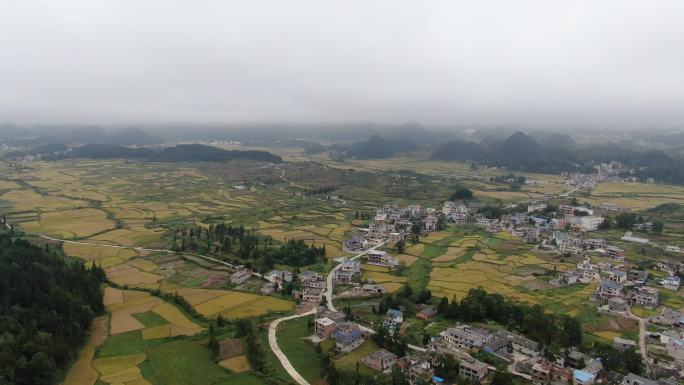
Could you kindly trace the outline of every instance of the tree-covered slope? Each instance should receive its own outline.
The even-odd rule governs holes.
[[[86,269],[82,262],[68,260],[22,240],[13,239],[8,235],[0,234],[0,384],[45,385],[54,383],[58,369],[65,368],[74,357],[83,344],[93,317],[104,310],[100,285],[104,279],[104,272],[99,268]]]

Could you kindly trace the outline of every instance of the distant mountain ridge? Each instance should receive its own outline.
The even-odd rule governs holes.
[[[471,161],[493,166],[500,166],[512,170],[555,174],[565,171],[570,172],[579,171],[587,173],[595,172],[593,166],[614,161],[620,162],[634,170],[634,176],[644,179],[651,178],[665,183],[684,184],[684,158],[670,155],[660,150],[638,150],[615,144],[601,144],[590,147],[577,148],[573,139],[561,134],[557,135],[553,134],[546,136],[544,146],[523,132],[516,132],[503,141],[490,137],[485,137],[481,143],[452,141],[439,146],[432,154],[431,158],[435,160],[454,161]]]
[[[378,159],[390,157],[397,153],[401,152],[417,150],[418,146],[416,142],[410,139],[401,138],[399,139],[393,139],[382,137],[378,135],[374,135],[367,140],[355,143],[348,149],[348,155],[362,159]]]
[[[32,141],[45,142],[46,138],[50,138],[50,141],[55,144],[73,145],[82,144],[107,144],[125,146],[142,146],[160,143],[160,140],[151,136],[145,131],[136,127],[132,127],[115,130],[108,132],[97,126],[53,125],[37,125],[31,128],[21,127],[13,123],[2,123],[0,126],[0,139],[10,139],[22,141],[24,143]]]
[[[101,144],[86,144],[57,154],[43,157],[47,160],[52,160],[74,158],[105,159],[113,159],[118,158],[162,162],[189,162],[196,161],[221,162],[239,159],[246,159],[274,163],[283,163],[282,158],[267,151],[253,150],[242,151],[234,150],[226,150],[216,147],[198,144],[184,144],[158,149],[145,147],[135,148],[121,146]]]
[[[467,142],[461,141],[451,141],[439,146],[432,154],[431,158],[437,160],[451,160],[466,161],[470,160],[477,161],[486,161],[490,155],[480,144],[471,141]]]

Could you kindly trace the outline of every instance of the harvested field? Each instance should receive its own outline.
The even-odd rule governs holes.
[[[289,311],[294,308],[294,303],[286,300],[274,297],[234,291],[180,288],[164,282],[161,287],[162,291],[171,293],[176,292],[187,300],[195,309],[199,313],[206,317],[212,318],[217,317],[219,313],[228,318],[241,318],[261,315],[270,312],[278,312]]]
[[[148,272],[156,271],[159,267],[154,263],[148,260],[142,259],[135,259],[130,261],[129,260],[128,264],[137,268],[143,271]]]
[[[110,333],[114,335],[115,334],[123,333],[135,330],[139,330],[144,328],[144,325],[139,321],[129,314],[119,314],[113,313],[111,316],[111,324]]]
[[[170,337],[171,335],[171,324],[164,324],[156,326],[152,327],[149,327],[142,330],[142,338],[145,340]]]
[[[243,355],[221,360],[218,365],[235,373],[243,373],[249,371],[250,367],[246,357]]]
[[[85,346],[82,350],[77,360],[69,370],[62,385],[94,385],[98,378],[98,372],[92,367],[91,363],[94,356],[95,348],[91,346]]]
[[[106,213],[101,210],[95,209],[79,209],[77,210],[66,210],[55,212],[50,212],[42,213],[39,221],[25,222],[21,225],[26,231],[52,235],[65,238],[86,237],[96,234],[115,227],[115,223],[106,217]]]
[[[202,330],[199,326],[190,320],[174,306],[168,303],[165,303],[152,309],[152,311],[159,315],[170,323],[177,326],[184,328],[191,329],[195,329]]]
[[[124,261],[138,255],[137,252],[132,249],[127,249],[93,245],[87,245],[71,243],[64,243],[63,248],[66,254],[84,259],[86,261],[96,261],[96,263],[106,258],[116,258]]]
[[[419,257],[425,248],[426,245],[421,243],[417,243],[419,244],[412,245],[405,249],[405,254],[408,254],[417,257]]]
[[[123,290],[117,289],[110,287],[106,287],[104,291],[104,295],[103,302],[105,306],[116,304],[124,302]]]
[[[435,257],[430,261],[438,263],[441,262],[450,262],[455,260],[459,258],[465,254],[464,248],[459,247],[448,247],[446,253],[442,255]]]
[[[102,376],[106,376],[117,373],[130,368],[135,367],[145,361],[147,357],[143,352],[139,354],[136,354],[112,357],[105,358],[101,358],[93,360],[93,366]]]
[[[407,254],[401,254],[396,256],[399,262],[403,262],[406,266],[406,267],[410,267],[418,258],[415,256]]]
[[[151,284],[159,282],[164,277],[146,271],[142,271],[134,265],[142,265],[148,268],[152,267],[153,263],[148,261],[142,261],[144,262],[132,263],[127,263],[121,264],[111,267],[105,269],[105,271],[109,280],[117,284],[122,286],[126,285],[131,286]]]

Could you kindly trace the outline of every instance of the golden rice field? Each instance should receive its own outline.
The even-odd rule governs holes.
[[[124,285],[133,287],[137,286],[144,287],[149,287],[149,285],[157,283],[163,279],[163,276],[149,272],[156,270],[156,265],[150,261],[142,260],[134,260],[136,261],[121,263],[104,269],[109,280],[119,285],[124,286]]]
[[[63,248],[66,254],[80,258],[87,262],[93,262],[105,268],[120,264],[138,255],[136,251],[132,249],[116,248],[97,245],[78,244],[65,242]]]
[[[362,275],[362,279],[369,280],[384,287],[388,292],[392,293],[397,291],[403,287],[409,278],[395,275],[387,273],[387,268],[369,265],[364,265],[364,271]],[[384,270],[385,272],[376,269],[370,270],[366,269],[366,266],[373,267],[377,267]]]
[[[473,192],[476,197],[482,197],[495,199],[509,201],[517,201],[531,199],[537,199],[543,196],[543,194],[531,193],[520,191],[490,191],[474,190]]]
[[[473,261],[468,261],[449,268],[434,267],[430,275],[430,280],[428,284],[428,289],[432,291],[433,295],[460,298],[464,296],[470,288],[485,287],[488,291],[493,292],[521,301],[535,303],[537,298],[526,293],[521,292],[515,287],[528,281],[536,279],[532,276],[520,276],[512,274],[504,270],[499,269],[488,263]]]
[[[108,336],[108,325],[109,319],[106,315],[97,317],[93,321],[90,332],[90,338],[79,354],[77,360],[68,371],[64,380],[63,385],[94,385],[98,378],[98,372],[92,367],[92,361],[94,357],[95,349],[103,344],[106,340]]]
[[[427,244],[431,244],[448,236],[452,235],[452,233],[448,231],[437,231],[430,233],[425,237],[423,237],[419,240],[423,243]]]
[[[401,255],[396,255],[396,259],[397,258],[399,262],[403,262],[404,263],[406,267],[410,267],[418,258],[415,256],[407,254],[399,254]]]
[[[684,187],[680,186],[657,184],[651,184],[632,182],[606,182],[598,184],[596,189],[592,193],[586,200],[593,204],[610,203],[615,204],[621,207],[628,207],[634,210],[642,210],[654,207],[663,203],[676,202],[684,205]]]
[[[39,221],[24,222],[20,225],[23,229],[30,232],[34,232],[66,238],[81,238],[88,237],[101,232],[115,228],[115,222],[107,218],[105,212],[101,210],[88,208],[83,209],[65,210],[41,213]]]
[[[165,282],[163,282],[160,288],[163,292],[170,293],[177,293],[188,301],[195,309],[199,313],[208,318],[215,318],[220,314],[227,319],[253,317],[273,312],[286,312],[294,309],[294,302],[270,296],[266,296],[243,292],[223,290],[214,290],[185,288]]]
[[[93,366],[100,375],[99,381],[110,384],[119,384],[123,383],[127,385],[133,383],[137,385],[150,384],[147,380],[144,379],[141,371],[138,365],[142,364],[147,358],[146,354],[142,353],[120,356],[103,358],[99,358],[92,361]]]
[[[244,373],[249,371],[250,367],[249,363],[245,355],[241,355],[234,357],[230,358],[219,361],[219,366],[229,370],[235,373]]]
[[[405,249],[405,254],[408,254],[416,257],[420,256],[425,248],[426,245],[422,243],[418,243],[410,246]]]
[[[448,247],[446,253],[432,259],[431,261],[434,263],[449,262],[453,261],[457,259],[465,254],[465,250],[461,247]]]
[[[111,314],[110,331],[112,335],[138,330],[142,330],[143,338],[147,339],[162,338],[183,335],[194,335],[203,329],[193,322],[175,307],[159,298],[152,296],[148,292],[129,290],[123,290],[107,287],[105,291],[104,303]],[[133,315],[151,311],[165,320],[166,324],[154,326],[146,328],[144,324],[134,317]]]

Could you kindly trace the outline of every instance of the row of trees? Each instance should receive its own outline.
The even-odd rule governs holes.
[[[308,245],[304,240],[289,240],[283,243],[277,243],[269,236],[263,236],[247,230],[242,226],[233,226],[222,223],[210,225],[208,229],[197,226],[187,226],[174,231],[172,237],[172,249],[179,252],[194,252],[212,254],[224,258],[233,258],[235,262],[246,265],[262,272],[269,270],[277,263],[293,266],[306,266],[325,261],[326,250],[325,243],[320,246]]]
[[[469,290],[466,296],[459,301],[454,298],[450,303],[447,298],[442,298],[437,310],[445,317],[463,322],[480,322],[490,320],[505,326],[510,330],[519,332],[553,350],[581,345],[583,336],[580,321],[570,315],[559,315],[545,312],[543,307],[539,305],[530,305],[514,302],[497,293],[487,293],[483,288],[474,288]]]
[[[63,258],[59,251],[35,246],[24,240],[14,239],[9,235],[0,235],[0,384],[48,385],[54,383],[58,370],[66,367],[82,346],[93,317],[104,311],[103,296],[100,286],[105,279],[105,271],[94,265],[88,270],[81,261],[74,261]]]
[[[634,225],[645,222],[644,218],[634,213],[628,212],[622,212],[615,216],[615,222],[618,227],[629,230],[633,229]],[[661,234],[664,228],[664,225],[662,221],[653,221],[652,224],[651,231],[656,234]]]

